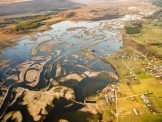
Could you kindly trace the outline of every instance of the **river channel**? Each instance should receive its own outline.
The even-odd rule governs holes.
[[[41,89],[47,85],[50,81],[55,80],[61,85],[73,89],[75,92],[75,100],[79,102],[83,102],[86,98],[96,94],[97,90],[101,90],[109,84],[117,81],[117,79],[112,78],[112,74],[115,75],[116,73],[113,67],[102,59],[107,57],[114,52],[121,50],[122,42],[119,29],[123,29],[124,21],[134,19],[130,17],[126,16],[119,19],[104,21],[99,21],[93,22],[89,21],[81,21],[77,22],[69,21],[65,21],[52,25],[50,30],[32,35],[29,35],[23,38],[19,39],[17,43],[13,46],[8,48],[1,51],[2,55],[1,58],[5,63],[0,69],[0,81],[3,87],[8,87],[10,91],[4,93],[11,94],[13,86],[19,87],[23,87],[28,88],[33,90],[37,90]],[[22,70],[16,70],[23,65],[29,63],[34,61],[34,65],[36,64],[43,65],[41,70],[37,84],[33,86],[29,83],[20,83],[22,82],[27,82],[20,79],[24,79],[20,75]],[[6,110],[9,103],[10,95],[5,95],[6,97],[4,101],[8,101],[1,105],[1,109]],[[12,79],[14,78],[10,76],[18,77],[18,81]],[[3,93],[3,91],[1,88],[1,92]],[[32,67],[32,65],[29,66]]]

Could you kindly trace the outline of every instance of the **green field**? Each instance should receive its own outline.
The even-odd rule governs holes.
[[[146,115],[134,116],[130,116],[125,118],[121,118],[119,122],[126,122],[124,121],[131,122],[161,122],[162,120],[162,115],[158,115],[148,114],[144,114]]]
[[[162,43],[162,21],[161,19],[159,20],[146,20],[142,23],[142,27],[140,32],[138,33],[130,34],[128,33],[126,37],[128,41],[129,40],[133,41],[140,45],[143,45],[146,49],[148,51],[143,53],[145,54],[154,55],[160,58],[162,57],[162,47],[161,49]],[[127,33],[127,30],[126,31]]]
[[[145,68],[149,66],[150,67],[156,65],[161,65],[162,51],[161,45],[162,41],[162,30],[161,21],[156,21],[146,20],[148,21],[144,21],[140,33],[132,34],[126,34],[122,40],[126,39],[128,43],[124,43],[123,50],[123,52],[119,52],[115,53],[108,57],[108,59],[112,64],[115,68],[119,75],[120,79],[118,85],[120,89],[119,94],[118,92],[117,106],[119,122],[125,122],[127,119],[127,122],[161,122],[162,120],[162,84],[160,83],[161,79],[158,79],[153,76],[154,75],[145,71]],[[152,113],[149,109],[144,103],[139,96],[142,94],[147,94],[147,96],[157,111],[156,113]],[[120,58],[115,58],[117,57],[121,57],[125,55],[125,54],[129,54],[133,57],[129,58],[126,57],[122,59]],[[143,54],[143,56],[147,56],[147,61],[146,58],[140,59],[137,56],[137,54]],[[131,109],[136,108],[139,113],[139,115],[135,115]],[[148,60],[153,59],[154,55],[157,59],[152,62],[153,63],[148,62]],[[145,48],[148,51],[141,52],[143,51],[139,49],[140,46]],[[131,45],[132,41],[137,47],[133,45]],[[132,79],[135,75],[136,79],[136,80]]]

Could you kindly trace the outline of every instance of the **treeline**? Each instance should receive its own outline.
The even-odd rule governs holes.
[[[131,21],[131,22],[126,24],[124,28],[126,33],[129,34],[136,34],[141,32],[142,24],[142,22],[140,21]]]
[[[42,21],[45,20],[50,19],[50,17],[45,15],[40,15],[42,16],[39,16],[30,20],[25,21],[17,24],[15,27],[15,28],[16,31],[20,31],[24,30],[33,29],[38,27],[44,24]]]

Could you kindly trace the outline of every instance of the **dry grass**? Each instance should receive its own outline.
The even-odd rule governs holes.
[[[133,112],[133,108],[136,108],[139,114],[144,114],[149,113],[149,110],[148,109],[144,104],[140,97],[134,97],[133,99],[129,98],[125,98],[121,99],[118,100],[118,107],[119,117],[121,118],[129,116],[131,116],[135,115]]]

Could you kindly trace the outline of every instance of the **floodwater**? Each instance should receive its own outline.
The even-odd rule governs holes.
[[[2,51],[2,59],[8,62],[7,63],[4,68],[1,68],[1,73],[0,78],[5,80],[5,75],[13,73],[9,70],[15,69],[24,62],[28,62],[34,58],[37,60],[37,57],[52,57],[52,60],[49,65],[47,71],[46,75],[52,79],[57,80],[61,85],[69,87],[75,90],[75,95],[77,100],[83,102],[84,98],[96,94],[97,90],[101,90],[109,84],[116,81],[111,78],[110,72],[116,74],[113,68],[110,64],[106,63],[102,60],[102,57],[106,57],[112,53],[119,50],[122,45],[122,41],[119,38],[119,32],[115,29],[117,28],[115,22],[111,21],[88,22],[84,21],[80,22],[65,21],[57,24],[52,25],[50,30],[42,33],[38,33],[34,35],[30,35],[20,39],[16,45]],[[108,28],[111,24],[112,27]],[[94,53],[95,55],[91,54]],[[117,27],[120,28],[120,26]]]
[[[107,84],[111,83],[115,81],[109,74],[116,73],[112,66],[102,59],[107,57],[114,52],[119,51],[122,45],[122,41],[120,35],[120,29],[123,29],[124,25],[124,22],[129,20],[140,19],[140,16],[132,15],[127,15],[123,17],[118,19],[99,21],[80,21],[76,22],[72,21],[65,21],[52,25],[50,31],[41,32],[33,35],[29,35],[23,38],[19,39],[17,43],[13,46],[8,48],[1,51],[2,54],[1,59],[5,61],[4,65],[0,69],[0,82],[7,81],[6,76],[12,75],[13,69],[18,69],[18,67],[25,63],[32,61],[40,62],[42,58],[45,60],[51,58],[49,62],[45,64],[43,76],[41,74],[41,79],[45,79],[43,77],[48,77],[48,79],[52,79],[57,80],[60,84],[74,89],[78,87],[82,89],[84,93],[83,97],[87,97],[91,95],[96,93],[97,90],[100,90],[107,86]],[[89,84],[93,84],[96,83],[92,89],[89,89],[91,85]],[[39,81],[39,84],[43,83],[43,81]]]
[[[11,64],[14,63],[19,62],[17,63],[23,62],[37,56],[42,56],[53,55],[57,53],[55,52],[60,52],[60,56],[66,53],[81,49],[82,48],[86,48],[91,49],[95,48],[95,50],[101,55],[103,54],[98,52],[105,52],[103,55],[109,54],[115,51],[119,50],[119,49],[122,44],[122,42],[118,39],[118,35],[119,33],[113,30],[108,29],[103,26],[105,26],[111,23],[101,22],[78,22],[64,21],[66,22],[61,22],[52,26],[52,29],[43,33],[38,33],[35,35],[31,35],[23,38],[19,40],[17,44],[14,46],[2,51],[3,57],[2,55],[2,59],[8,60],[12,60]]]
[[[69,21],[65,21],[55,24],[51,26],[51,30],[27,36],[18,40],[17,44],[13,46],[1,51],[2,55],[1,58],[5,63],[0,69],[0,81],[2,85],[10,86],[14,85],[19,87],[19,84],[23,87],[37,90],[46,87],[46,85],[54,80],[61,86],[65,86],[74,90],[75,96],[75,100],[79,102],[83,102],[87,98],[92,96],[96,94],[98,90],[102,90],[104,88],[109,84],[117,81],[116,73],[113,67],[107,61],[106,63],[104,59],[114,52],[119,51],[122,45],[122,41],[120,35],[120,29],[122,29],[125,21],[134,19],[138,18],[135,16],[129,16],[129,15],[119,19],[93,22],[91,21],[81,21],[77,22]],[[6,79],[11,75],[15,75],[17,72],[16,77],[20,76],[22,70],[19,71],[19,68],[25,64],[29,64],[33,61],[35,63],[30,65],[35,67],[35,64],[41,64],[42,60],[45,64],[42,71],[37,86],[31,87],[32,85],[24,83],[14,83],[19,81],[13,81],[10,79]],[[9,102],[12,95],[5,93],[7,94],[5,99],[7,102],[3,104],[3,110],[6,110]],[[12,86],[10,90],[12,93]],[[3,114],[4,112],[0,113]]]
[[[116,30],[116,25],[114,22],[114,29],[113,26],[113,22],[107,21],[92,22],[88,22],[84,21],[80,22],[65,21],[57,24],[52,25],[50,30],[45,32],[27,36],[19,40],[17,44],[2,51],[2,59],[7,61],[6,66],[1,68],[1,73],[0,78],[5,80],[5,75],[13,69],[25,62],[32,60],[33,58],[37,59],[37,57],[46,57],[50,56],[53,58],[51,63],[48,68],[50,76],[49,77],[53,79],[57,79],[60,84],[72,88],[77,87],[81,87],[84,92],[84,96],[89,96],[96,93],[96,91],[104,88],[109,83],[113,82],[108,74],[110,72],[116,73],[115,72],[111,65],[106,63],[102,61],[102,59],[97,56],[105,57],[114,52],[119,50],[122,45],[122,41],[119,38],[119,34]],[[89,91],[90,84],[94,83],[98,84]],[[76,76],[76,78],[68,78],[72,76]],[[111,24],[112,27],[108,29],[108,26]],[[91,52],[97,54],[92,56]],[[64,76],[66,80],[62,80]],[[78,81],[78,77],[82,78]],[[97,74],[93,76],[90,74]]]

